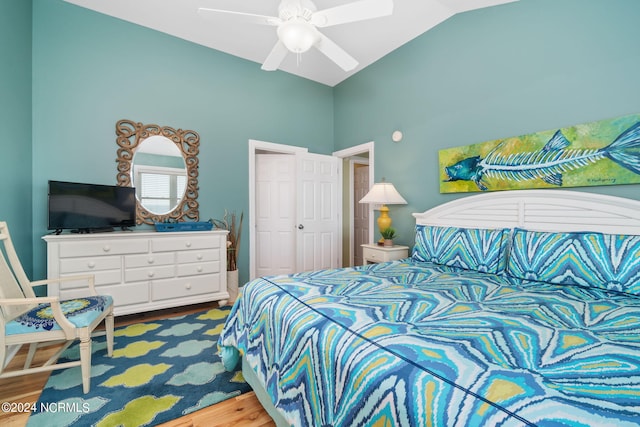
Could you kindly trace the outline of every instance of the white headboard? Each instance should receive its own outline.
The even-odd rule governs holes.
[[[640,235],[640,201],[617,197],[583,192],[562,190],[517,190],[477,194],[445,203],[422,213],[413,213],[417,224],[426,225],[454,226],[472,228],[509,228],[518,227],[540,231],[591,231],[615,234],[629,234]]]

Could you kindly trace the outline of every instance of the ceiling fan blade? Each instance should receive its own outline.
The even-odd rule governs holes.
[[[351,71],[358,65],[358,61],[356,60],[340,47],[322,33],[318,32],[319,38],[315,45],[317,49],[338,65],[345,71]]]
[[[255,24],[276,26],[280,24],[281,20],[277,17],[245,13],[226,10],[203,8],[198,8],[198,14],[208,19],[226,20],[227,21],[232,19],[238,22]]]
[[[273,71],[277,69],[288,53],[289,51],[284,44],[280,41],[278,41],[262,65],[261,69],[267,71]]]
[[[318,27],[325,27],[375,18],[391,15],[393,11],[393,0],[361,0],[331,8],[318,11],[313,14],[311,18],[311,22]]]

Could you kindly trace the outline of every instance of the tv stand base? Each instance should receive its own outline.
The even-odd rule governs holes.
[[[101,228],[93,228],[77,229],[71,230],[71,233],[82,234],[92,234],[96,233],[113,232],[115,228],[111,227],[103,227]]]

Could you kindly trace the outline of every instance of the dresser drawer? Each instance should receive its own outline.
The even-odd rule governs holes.
[[[71,258],[60,259],[60,273],[63,275],[71,273],[90,273],[105,270],[113,270],[121,268],[121,257],[117,256],[105,256],[101,257]]]
[[[73,275],[84,274],[94,274],[94,284],[98,293],[100,293],[100,286],[121,283],[122,279],[122,271],[118,269],[116,270],[104,270],[93,272],[85,272],[61,275],[61,277],[65,277]],[[77,281],[73,280],[71,281],[66,281],[59,284],[60,289],[72,289],[82,287],[87,287],[87,280],[79,280]]]
[[[162,280],[163,281],[155,281],[151,283],[152,297],[153,301],[187,297],[191,296],[217,292],[220,290],[220,274],[211,274],[199,276]]]
[[[180,276],[189,276],[205,274],[216,273],[220,271],[220,263],[216,261],[211,262],[194,263],[186,264],[178,264],[177,275]]]
[[[149,300],[149,284],[146,282],[142,282],[138,283],[130,283],[100,287],[98,294],[111,295],[114,299],[114,306],[116,310],[120,307],[128,305],[147,303]]]
[[[132,268],[174,264],[175,262],[175,253],[163,252],[165,253],[157,253],[138,255],[129,255],[124,257],[125,268]]]
[[[181,251],[185,250],[208,249],[213,249],[220,248],[222,239],[220,235],[204,236],[193,235],[195,236],[184,236],[172,238],[157,238],[151,240],[151,251],[154,252]]]
[[[368,248],[363,248],[363,258],[368,261],[375,262],[379,263],[384,261],[384,254],[378,251]]]
[[[366,244],[362,246],[364,260],[368,263],[379,263],[402,259],[408,257],[408,247],[400,245],[388,246],[375,246]]]
[[[73,242],[66,242],[60,245],[60,258],[77,257],[97,255],[117,255],[139,253],[144,253],[148,251],[149,245],[146,239],[140,240],[128,239],[89,241]]]
[[[159,266],[152,266],[144,268],[129,269],[125,270],[125,282],[131,282],[147,280],[160,279],[174,277],[175,275],[175,265],[171,265]]]
[[[213,249],[205,249],[207,250],[185,251],[181,251],[177,253],[177,259],[179,264],[185,263],[202,262],[214,261],[218,261],[220,257],[220,253],[219,250]]]

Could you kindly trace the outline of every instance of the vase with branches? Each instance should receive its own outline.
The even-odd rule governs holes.
[[[227,271],[233,271],[238,269],[238,258],[240,247],[242,229],[243,215],[242,211],[238,219],[236,212],[230,212],[226,210],[222,219],[210,219],[216,229],[223,229],[228,231],[227,238]]]

